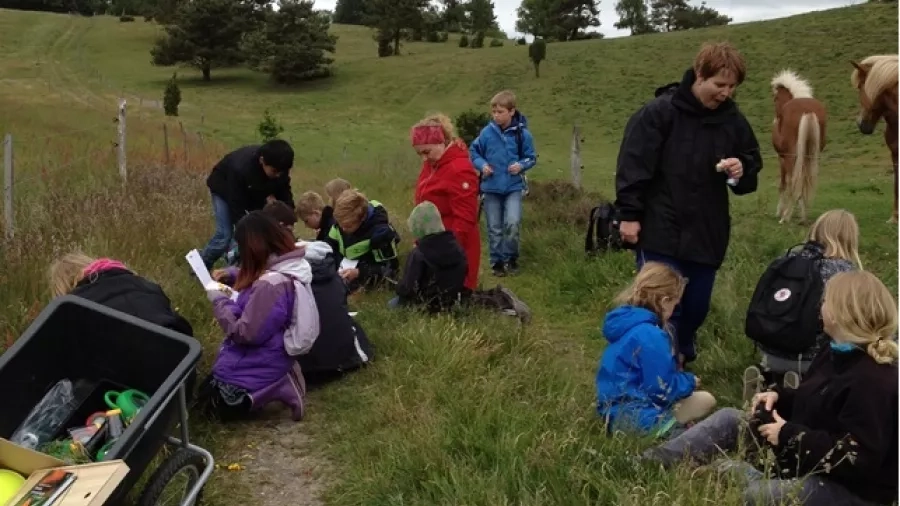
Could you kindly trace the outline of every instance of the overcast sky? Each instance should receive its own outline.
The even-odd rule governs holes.
[[[745,22],[783,17],[811,11],[829,9],[863,2],[866,0],[707,0],[707,5],[733,18],[733,23]],[[500,25],[507,33],[513,34],[516,18],[516,11],[522,0],[493,0],[497,17]],[[628,30],[616,30],[613,25],[618,19],[614,9],[616,0],[601,0],[601,23],[600,30],[608,37],[628,35]],[[316,7],[331,10],[335,7],[336,0],[314,0]],[[693,5],[699,5],[700,0],[688,0]]]

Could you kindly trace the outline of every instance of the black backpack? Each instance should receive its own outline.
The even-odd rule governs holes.
[[[751,339],[768,350],[792,354],[800,354],[814,346],[820,327],[819,323],[824,286],[817,263],[821,256],[810,257],[785,255],[771,263],[758,282],[747,311],[745,323],[745,333]]]
[[[618,230],[619,222],[616,217],[616,210],[614,205],[610,202],[605,202],[591,210],[588,222],[588,226],[585,239],[585,252],[589,254],[610,250],[634,249],[634,245],[625,243],[622,240]]]

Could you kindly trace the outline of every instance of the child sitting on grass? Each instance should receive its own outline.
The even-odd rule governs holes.
[[[355,266],[341,268],[339,273],[352,292],[361,287],[374,287],[384,280],[393,278],[399,267],[397,244],[401,239],[389,222],[387,210],[377,201],[369,201],[360,191],[348,190],[342,193],[335,202],[334,215],[336,225],[331,229],[327,240],[336,254],[339,266],[344,259],[356,262]]]
[[[809,231],[806,242],[800,248],[788,252],[787,256],[798,256],[814,260],[823,285],[835,274],[863,268],[858,254],[859,228],[853,214],[843,209],[835,209],[826,212],[816,219]],[[752,396],[762,389],[764,383],[778,382],[795,389],[817,354],[829,344],[830,338],[825,334],[820,314],[818,321],[818,329],[813,346],[799,354],[793,354],[759,345],[762,357],[760,366],[749,366],[744,373],[744,400],[749,401]]]
[[[392,307],[404,305],[421,304],[434,313],[449,309],[459,302],[463,291],[468,265],[464,252],[452,232],[445,230],[438,208],[432,202],[424,201],[414,208],[408,219],[408,227],[418,243],[407,257],[402,278],[396,288],[397,296],[388,303]]]
[[[658,437],[668,437],[673,432],[682,430],[688,423],[705,417],[715,407],[715,399],[710,393],[696,390],[701,380],[692,373],[679,371],[672,336],[667,327],[670,318],[684,291],[686,280],[667,265],[656,262],[647,262],[638,273],[632,285],[616,298],[619,307],[607,313],[603,326],[603,334],[609,343],[602,355],[596,379],[598,414],[606,419],[610,430],[620,430],[654,434]]]
[[[293,209],[283,202],[279,201],[270,201],[261,211],[273,218],[293,236],[293,230],[296,220]],[[236,266],[240,264],[239,250],[236,241],[232,239],[232,247],[226,255],[226,262],[228,266]]]

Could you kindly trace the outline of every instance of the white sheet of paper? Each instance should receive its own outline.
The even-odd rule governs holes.
[[[192,249],[185,257],[192,269],[201,285],[205,288],[207,284],[213,281],[213,280],[202,259],[197,249]]]
[[[185,257],[191,267],[202,287],[205,289],[207,284],[214,282],[199,253],[196,249],[192,249]],[[226,293],[230,293],[230,299],[236,301],[240,292],[229,289]]]
[[[341,262],[339,270],[353,269],[357,267],[358,263],[358,260],[352,260],[345,258]]]
[[[357,312],[348,312],[348,314],[350,317],[354,317],[359,313]]]

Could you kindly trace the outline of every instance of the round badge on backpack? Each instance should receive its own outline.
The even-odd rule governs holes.
[[[784,288],[777,291],[774,295],[774,299],[779,302],[783,302],[787,300],[791,296],[791,292],[788,288]]]

